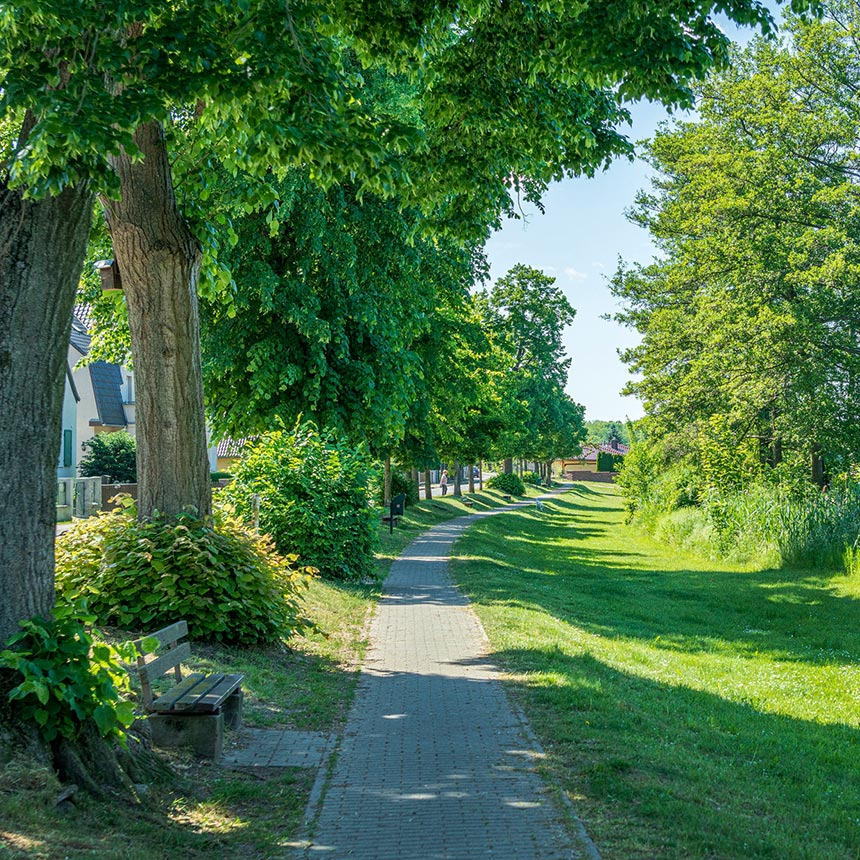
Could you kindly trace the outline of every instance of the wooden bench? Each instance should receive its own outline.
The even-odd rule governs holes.
[[[388,514],[383,515],[382,522],[388,522],[390,526],[390,532],[393,532],[393,527],[397,522],[400,517],[404,515],[406,498],[406,494],[399,494],[391,500]]]
[[[148,714],[154,744],[163,747],[189,746],[197,753],[218,760],[222,754],[224,725],[237,730],[241,724],[243,694],[241,688],[243,676],[238,674],[194,673],[182,676],[180,664],[191,656],[190,644],[184,640],[188,634],[187,622],[179,621],[135,642],[138,653],[137,661],[144,707]],[[176,684],[160,695],[154,695],[152,683],[172,670]],[[144,646],[157,639],[158,647],[153,651]]]
[[[474,500],[466,496],[461,496],[461,500],[464,505],[468,507],[472,507],[474,504]]]

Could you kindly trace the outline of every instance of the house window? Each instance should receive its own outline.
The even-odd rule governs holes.
[[[72,429],[67,429],[63,431],[63,467],[67,468],[72,466],[72,459],[73,455],[72,446]]]

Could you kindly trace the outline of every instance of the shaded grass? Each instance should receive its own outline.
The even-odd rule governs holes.
[[[658,544],[624,525],[621,501],[613,487],[579,485],[575,491],[545,503],[542,516],[531,509],[483,520],[456,544],[455,577],[474,602],[498,658],[510,674],[510,686],[548,750],[547,776],[569,794],[605,860],[787,860],[846,860],[860,856],[860,743],[858,702],[860,646],[857,634],[860,581],[828,572],[745,570],[696,558]]]
[[[140,808],[97,802],[78,793],[73,811],[64,814],[54,806],[59,786],[52,773],[25,760],[0,767],[0,860],[57,860],[87,858],[102,860],[166,860],[176,858],[247,858],[255,860],[285,856],[289,842],[299,828],[315,773],[297,769],[229,770],[176,753],[168,758],[178,778],[171,784],[148,786],[146,806]],[[334,732],[343,725],[354,693],[358,669],[367,644],[368,622],[390,564],[417,535],[436,524],[464,514],[503,505],[501,494],[491,491],[475,495],[472,509],[451,495],[410,507],[392,534],[380,522],[380,550],[377,561],[378,581],[360,585],[314,580],[304,598],[305,615],[315,625],[311,631],[265,647],[245,648],[193,643],[193,656],[184,669],[245,674],[245,723],[250,726]],[[141,631],[103,631],[108,640],[135,638]]]

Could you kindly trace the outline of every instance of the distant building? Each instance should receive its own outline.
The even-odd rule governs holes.
[[[590,444],[583,445],[581,456],[574,458],[564,458],[556,461],[557,467],[562,474],[566,472],[587,471],[597,472],[598,455],[601,453],[624,456],[629,452],[629,446],[616,442],[610,443],[604,443],[596,445]]]
[[[88,354],[91,340],[89,333],[91,322],[88,307],[80,305],[74,308],[67,360],[62,426],[62,440],[57,477],[76,477],[78,462],[85,442],[98,433],[127,430],[132,436],[135,432],[134,377],[130,369],[100,360],[81,367],[79,361]]]

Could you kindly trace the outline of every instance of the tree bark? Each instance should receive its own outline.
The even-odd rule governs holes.
[[[432,499],[432,494],[431,475],[429,469],[425,469],[424,474],[424,478],[425,500],[428,500]]]
[[[460,484],[460,473],[461,465],[459,461],[455,461],[453,473],[454,473],[454,485],[453,492],[454,496],[459,497],[462,495]]]
[[[390,505],[392,497],[392,485],[391,462],[390,454],[384,458],[383,500],[385,506]]]
[[[0,644],[17,631],[19,620],[51,611],[54,601],[54,548],[57,488],[56,471],[61,439],[64,380],[74,299],[79,281],[93,209],[93,196],[85,187],[68,188],[59,195],[41,201],[23,200],[20,192],[0,186],[0,473],[4,482],[0,514]]]
[[[469,482],[469,487],[468,492],[471,494],[475,492],[474,469],[474,464],[468,464]]]
[[[479,461],[479,487],[480,491],[483,491],[483,463]]]
[[[818,444],[813,444],[810,455],[810,476],[812,481],[820,487],[824,487],[826,483],[826,478],[821,449]]]
[[[121,200],[102,200],[127,303],[137,392],[138,509],[140,518],[148,518],[157,510],[173,517],[191,507],[204,516],[211,514],[211,494],[201,366],[197,287],[201,258],[200,246],[186,224],[176,204],[163,128],[158,122],[143,123],[133,136],[144,157],[135,163],[124,153],[111,159],[120,179]]]
[[[416,467],[412,467],[411,472],[411,477],[417,499],[420,499],[420,485],[419,472]]]
[[[506,474],[513,474],[513,458],[504,458],[503,472]]]

